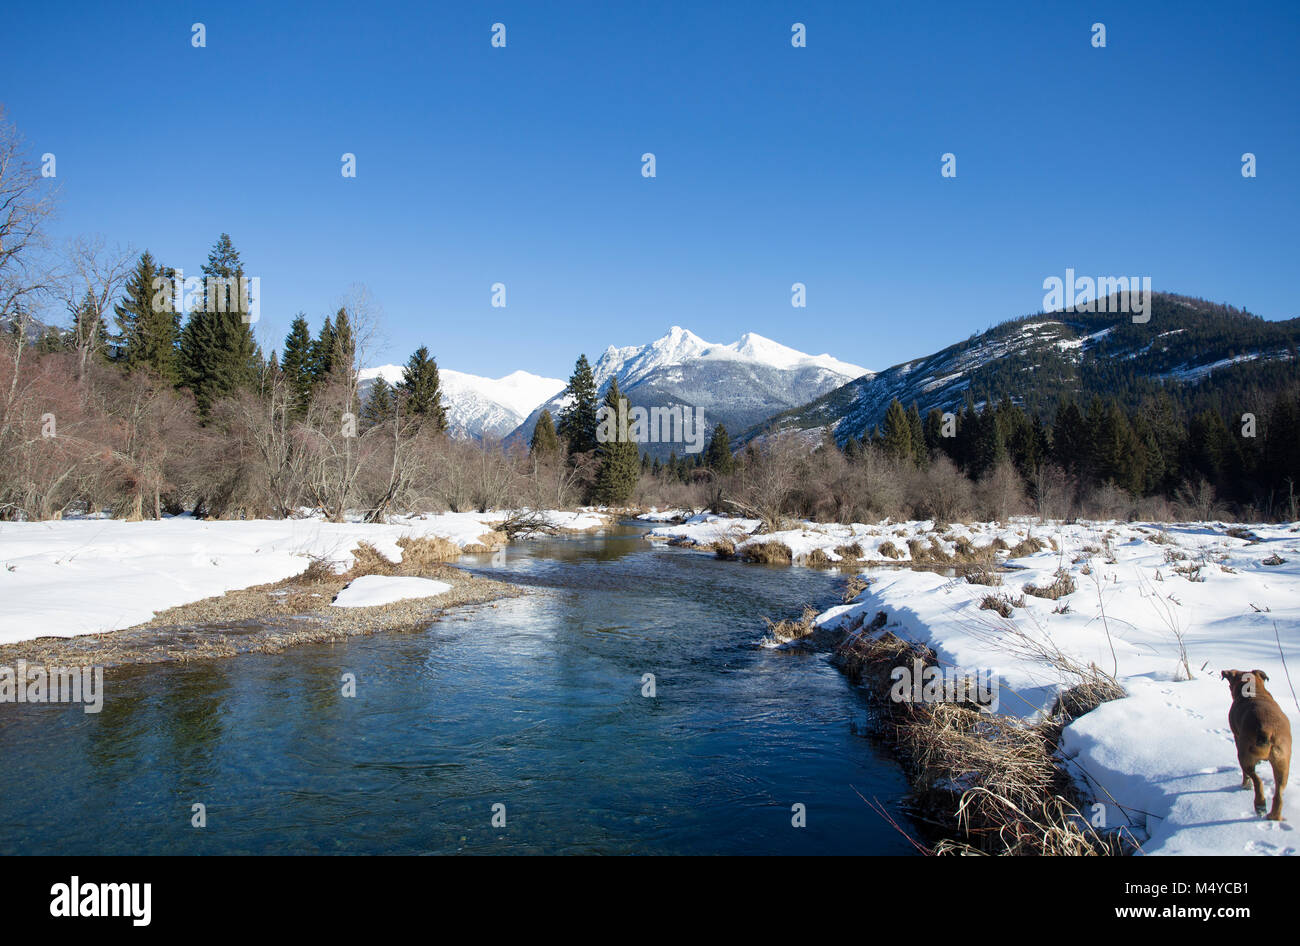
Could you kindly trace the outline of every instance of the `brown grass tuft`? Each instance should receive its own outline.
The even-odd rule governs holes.
[[[455,542],[440,536],[411,537],[407,536],[397,540],[397,544],[402,550],[401,568],[404,572],[418,569],[425,566],[455,561],[461,557],[463,551]]]
[[[865,590],[869,587],[869,581],[862,576],[856,574],[850,576],[846,582],[842,597],[843,603],[848,603],[854,600]]]
[[[813,622],[819,612],[811,606],[805,606],[800,619],[796,620],[783,620],[775,623],[769,618],[763,617],[768,629],[765,639],[770,643],[784,644],[803,639],[813,634],[816,629]]]
[[[388,558],[370,543],[362,541],[358,543],[357,547],[353,550],[354,564],[343,577],[348,581],[367,575],[392,575],[396,569],[396,564]]]
[[[864,553],[861,546],[857,541],[850,544],[837,546],[834,551],[845,563],[861,561]]]
[[[835,566],[837,564],[831,560],[821,548],[815,548],[804,556],[803,562],[806,566],[817,568],[827,568]]]
[[[1075,583],[1069,572],[1064,569],[1056,571],[1055,580],[1050,584],[1042,586],[1037,586],[1032,583],[1028,583],[1022,588],[1025,593],[1033,596],[1050,600],[1056,600],[1074,592],[1076,588]]]
[[[743,561],[762,564],[775,564],[790,565],[792,561],[792,553],[789,547],[778,541],[771,540],[763,542],[750,544],[741,549],[740,555]]]
[[[1047,548],[1047,544],[1033,536],[1028,536],[1015,546],[1008,549],[1008,557],[1013,559],[1030,555]]]

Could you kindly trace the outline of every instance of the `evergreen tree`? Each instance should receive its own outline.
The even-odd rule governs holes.
[[[893,399],[888,406],[884,421],[883,448],[888,455],[898,459],[911,459],[914,455],[911,440],[911,427],[906,411],[897,399]]]
[[[1072,473],[1079,474],[1087,469],[1091,453],[1087,424],[1077,405],[1071,400],[1061,402],[1057,409],[1052,431],[1052,449],[1053,457],[1057,465]]]
[[[714,429],[709,443],[704,455],[704,464],[719,475],[727,475],[731,473],[734,466],[728,434],[724,425],[719,423]]]
[[[337,313],[332,328],[332,346],[330,360],[331,370],[337,369],[349,371],[353,370],[356,356],[356,343],[352,326],[346,308],[340,308]]]
[[[176,271],[158,265],[150,253],[145,250],[126,284],[124,298],[114,308],[115,320],[118,330],[118,344],[115,358],[129,371],[144,367],[165,381],[175,383],[180,380],[177,348],[180,335],[180,314],[176,311],[172,284]]]
[[[553,455],[559,451],[559,439],[549,410],[544,409],[538,418],[530,444],[530,450],[533,455],[540,457]]]
[[[43,355],[66,350],[67,344],[67,339],[63,333],[51,326],[47,328],[36,343],[36,353]],[[19,321],[13,320],[12,331],[17,332],[19,325]]]
[[[611,433],[598,448],[601,463],[597,474],[594,491],[597,501],[606,505],[616,505],[625,503],[635,490],[639,478],[640,468],[638,448],[619,419],[628,417],[628,403],[619,390],[616,377],[612,377],[605,399],[605,419],[597,422]]]
[[[313,383],[318,385],[326,381],[333,369],[338,349],[336,343],[333,320],[326,318],[316,339],[312,342],[310,363]]]
[[[384,424],[395,416],[395,397],[393,389],[383,377],[379,376],[375,380],[368,393],[362,412],[362,423],[366,429]]]
[[[406,412],[413,417],[418,418],[423,425],[431,425],[433,430],[441,432],[446,430],[445,411],[441,403],[440,383],[436,362],[430,357],[427,347],[422,346],[410,356],[404,370],[403,377],[398,387]]]
[[[571,400],[560,412],[557,433],[567,441],[570,454],[587,452],[597,448],[597,392],[593,373],[584,353],[578,359],[566,390]]]
[[[928,465],[929,456],[925,441],[924,427],[917,403],[914,401],[908,413],[909,433],[913,459],[917,466],[924,467]]]
[[[923,437],[928,455],[934,455],[940,451],[946,452],[945,443],[949,438],[943,438],[943,412],[938,408],[932,408],[927,414],[924,422]]]
[[[241,306],[240,287],[244,274],[243,266],[228,234],[222,233],[202,269],[205,278],[202,303],[191,311],[181,338],[180,363],[182,381],[193,390],[201,415],[206,415],[215,402],[242,387],[249,386],[258,374],[259,352],[251,331],[250,313]]]
[[[297,417],[305,414],[310,400],[313,381],[313,344],[308,323],[304,313],[300,312],[295,316],[285,340],[281,365],[292,401],[292,411]]]

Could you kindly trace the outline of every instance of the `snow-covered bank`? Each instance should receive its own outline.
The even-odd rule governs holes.
[[[816,619],[820,628],[852,627],[886,611],[888,632],[934,649],[941,664],[971,672],[991,670],[1000,684],[999,712],[1032,720],[1049,710],[1058,692],[1075,682],[1048,653],[1115,674],[1129,694],[1075,720],[1065,730],[1061,745],[1070,769],[1104,809],[1107,826],[1131,825],[1146,854],[1295,854],[1300,844],[1291,824],[1264,821],[1253,812],[1251,792],[1240,790],[1241,775],[1227,718],[1231,698],[1220,669],[1265,670],[1270,690],[1296,727],[1300,719],[1283,660],[1300,673],[1300,539],[1292,525],[1237,528],[1215,523],[1172,525],[1099,523],[1068,525],[1016,521],[1010,530],[981,524],[952,530],[970,534],[976,546],[995,534],[1010,543],[1030,532],[1056,545],[1012,560],[1019,570],[1001,573],[1001,586],[982,585],[923,571],[899,570],[868,572],[872,584],[849,604],[830,609]],[[1036,597],[1028,588],[1051,586],[1064,570],[1076,589],[1057,598]],[[988,596],[1002,596],[1012,616],[980,606]],[[1271,799],[1273,775],[1265,763],[1258,768]]]
[[[702,513],[690,516],[680,523],[656,527],[647,533],[647,539],[712,550],[720,545],[733,547],[736,554],[742,557],[747,549],[767,543],[778,543],[788,548],[795,564],[807,563],[817,552],[829,562],[909,562],[915,557],[912,543],[922,543],[916,551],[922,554],[936,550],[949,557],[959,556],[965,550],[985,548],[1000,541],[1010,548],[1024,540],[1026,528],[1013,529],[982,525],[969,526],[954,524],[936,534],[933,522],[830,524],[805,522],[786,530],[756,535],[760,520]],[[637,518],[649,521],[661,521],[648,513]],[[667,519],[678,517],[678,511],[662,514]]]
[[[315,518],[281,520],[223,521],[178,517],[157,521],[129,522],[101,518],[0,524],[0,645],[47,636],[66,637],[118,630],[151,620],[155,612],[250,586],[286,579],[303,571],[314,557],[329,560],[341,571],[353,564],[352,550],[364,540],[395,562],[402,558],[399,538],[439,536],[471,550],[501,542],[500,534],[492,535],[507,514],[495,512],[393,517],[385,525],[356,522],[332,523]],[[607,519],[592,512],[549,512],[544,515],[549,526],[570,532],[603,528]]]

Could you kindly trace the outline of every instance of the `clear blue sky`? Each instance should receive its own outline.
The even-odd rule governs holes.
[[[315,329],[352,283],[364,283],[384,308],[386,343],[377,360],[396,361],[426,343],[443,366],[496,377],[518,368],[566,378],[577,353],[648,341],[676,323],[722,343],[751,330],[801,349],[881,369],[1041,306],[1043,279],[1072,267],[1084,275],[1151,275],[1154,287],[1239,304],[1269,318],[1297,317],[1300,268],[1300,2],[797,3],[311,3],[292,10],[262,3],[24,3],[7,8],[1,98],[35,154],[55,152],[63,203],[56,234],[100,233],[195,274],[219,232],[228,231],[262,289],[261,343],[278,349],[292,314],[306,310]],[[790,308],[790,283],[808,285],[808,309]],[[957,179],[939,177],[941,153],[957,154]],[[508,308],[490,308],[490,285],[507,284]],[[1241,178],[1242,152],[1257,154],[1259,177]],[[658,178],[642,179],[639,156],[656,153]],[[807,24],[808,48],[791,48],[790,25]],[[491,23],[506,23],[507,48],[490,47]],[[1107,49],[1090,46],[1092,22],[1106,23]],[[342,153],[357,154],[357,179],[340,176]],[[206,23],[207,48],[192,48],[190,25]]]

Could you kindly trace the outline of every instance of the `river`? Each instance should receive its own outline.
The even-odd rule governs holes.
[[[517,543],[496,556],[465,556],[462,568],[529,587],[529,595],[456,613],[425,628],[220,660],[108,668],[101,714],[61,705],[0,704],[0,854],[276,853],[903,854],[912,849],[859,795],[878,799],[897,817],[907,786],[895,762],[852,729],[868,715],[865,703],[823,654],[787,654],[759,648],[763,616],[791,617],[808,604],[823,608],[839,601],[839,576],[811,569],[744,565],[645,543],[642,529],[625,525],[596,536],[560,537]],[[355,675],[356,696],[343,696],[343,674]],[[646,674],[653,674],[655,696],[643,696]],[[201,803],[207,826],[192,825]],[[805,826],[793,825],[800,804]]]

